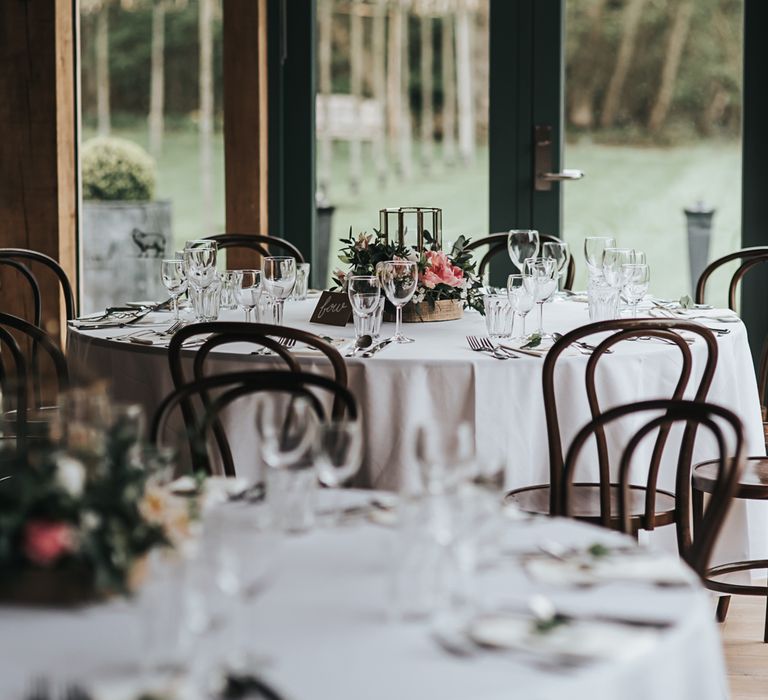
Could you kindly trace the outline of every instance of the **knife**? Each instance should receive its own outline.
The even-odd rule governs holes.
[[[366,358],[370,357],[384,348],[396,339],[392,337],[384,340],[374,346],[368,350],[360,354],[361,357]]]

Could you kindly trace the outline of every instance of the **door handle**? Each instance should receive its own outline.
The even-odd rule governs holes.
[[[551,125],[536,125],[534,129],[534,191],[551,191],[553,182],[569,181],[582,179],[586,173],[577,169],[565,169],[561,172],[552,172],[553,153],[552,130]]]

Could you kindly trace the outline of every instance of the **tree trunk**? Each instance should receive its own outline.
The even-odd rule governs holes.
[[[623,26],[620,45],[616,61],[602,107],[600,123],[603,128],[614,126],[620,105],[621,96],[626,79],[630,69],[634,53],[638,30],[642,16],[642,10],[647,0],[629,0],[623,14]]]
[[[454,24],[452,15],[446,15],[442,21],[442,74],[443,96],[442,121],[443,157],[445,164],[450,166],[454,164],[456,155],[455,127],[456,113],[456,89],[455,82],[456,78],[454,48]]]
[[[690,28],[694,7],[694,0],[682,0],[677,7],[674,21],[669,33],[659,89],[648,122],[648,128],[653,133],[658,133],[664,124],[673,100],[676,81],[685,44]]]
[[[213,115],[214,108],[213,93],[213,0],[199,0],[199,123],[200,174],[203,234],[208,235],[213,232],[213,200],[212,155]]]
[[[96,59],[97,115],[97,127],[99,135],[105,136],[111,132],[110,106],[109,44],[109,21],[108,17],[109,9],[109,4],[104,2],[98,12],[96,19]]]
[[[355,123],[360,124],[360,109],[362,97],[362,82],[364,55],[363,44],[363,28],[361,10],[358,4],[357,0],[353,0],[350,6],[350,83],[351,93],[354,101],[355,117]],[[362,156],[361,143],[359,132],[352,135],[350,143],[350,189],[353,195],[358,194],[361,185],[362,171]]]
[[[401,32],[402,36],[401,49],[401,74],[400,79],[401,99],[400,103],[401,109],[401,122],[399,148],[400,172],[405,179],[411,178],[412,170],[412,119],[410,101],[410,76],[409,53],[409,18],[407,8],[401,15]]]
[[[599,68],[601,60],[601,53],[597,47],[602,43],[603,23],[603,13],[607,0],[595,0],[586,11],[589,18],[589,30],[579,45],[581,50],[577,51],[572,62],[573,68],[573,75],[569,78],[568,91],[573,96],[570,101],[569,110],[569,123],[578,128],[590,129],[594,123],[594,106],[595,96],[599,83]]]
[[[423,15],[420,21],[420,69],[422,105],[420,129],[421,147],[421,160],[423,169],[428,173],[431,167],[433,155],[434,120],[433,97],[433,20],[429,15]]]
[[[321,119],[323,126],[323,130],[320,135],[318,158],[318,186],[322,199],[328,199],[330,191],[332,158],[332,143],[330,133],[330,97],[332,89],[331,67],[332,59],[332,42],[333,0],[318,0],[318,15],[319,91],[321,98]]]
[[[164,60],[165,38],[165,15],[166,11],[165,0],[154,0],[152,11],[151,73],[150,80],[150,105],[148,121],[149,133],[149,150],[154,155],[159,155],[162,149],[162,142],[164,126]]]
[[[389,32],[387,58],[388,62],[387,77],[387,123],[388,135],[393,157],[398,171],[402,170],[402,165],[399,161],[398,145],[400,138],[402,114],[401,98],[402,68],[402,10],[398,3],[391,6],[389,16]]]
[[[377,174],[377,178],[380,186],[386,184],[387,174],[386,133],[386,116],[385,112],[386,96],[385,49],[385,34],[386,30],[385,19],[385,0],[379,0],[375,8],[373,20],[372,54],[373,66],[373,95],[379,109],[381,118],[381,129],[377,134],[373,143],[374,166]]]
[[[472,63],[471,28],[471,15],[465,3],[461,1],[458,6],[456,32],[457,81],[459,148],[459,152],[462,162],[466,164],[473,162],[475,155],[475,122],[472,80],[473,69]]]

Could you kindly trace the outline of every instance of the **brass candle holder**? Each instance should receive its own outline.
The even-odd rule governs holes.
[[[407,239],[411,231],[416,230],[416,251],[424,250],[424,231],[427,230],[440,248],[442,244],[442,209],[434,207],[398,207],[380,209],[380,231],[384,234],[385,240],[389,242],[392,235],[396,233],[398,245],[404,246],[408,244]]]

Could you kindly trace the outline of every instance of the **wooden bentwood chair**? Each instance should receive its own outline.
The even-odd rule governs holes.
[[[500,254],[507,255],[507,232],[502,232],[498,233],[492,233],[485,237],[474,240],[467,246],[467,250],[474,251],[484,246],[488,246],[487,252],[483,255],[477,268],[477,276],[482,279],[491,259]],[[575,262],[572,254],[569,259],[564,285],[564,289],[571,289],[572,287],[575,275]],[[559,243],[563,242],[561,238],[547,234],[540,233],[539,237],[541,245],[547,242],[555,242]]]
[[[718,449],[718,458],[710,463],[712,476],[717,486],[705,510],[701,502],[691,498],[691,471],[690,456],[681,450],[677,461],[675,511],[678,550],[681,557],[706,583],[711,555],[721,528],[738,488],[738,483],[744,460],[743,432],[741,422],[735,414],[722,407],[698,401],[651,400],[613,408],[595,417],[577,433],[568,451],[564,465],[561,512],[564,516],[574,517],[577,485],[572,482],[580,451],[591,437],[598,438],[606,426],[628,416],[651,413],[656,414],[637,430],[627,442],[620,457],[617,490],[618,512],[618,529],[628,534],[635,534],[632,486],[629,482],[632,456],[644,439],[657,431],[666,433],[675,424],[685,424],[685,431],[693,435],[698,427],[705,427],[715,439]],[[694,527],[691,533],[692,514]]]
[[[302,372],[264,370],[219,374],[192,381],[173,390],[159,405],[151,422],[149,438],[151,443],[160,446],[168,419],[176,407],[204,393],[208,397],[206,410],[189,421],[185,421],[194,453],[207,453],[206,436],[222,410],[236,400],[245,396],[266,392],[287,394],[306,398],[321,421],[325,418],[325,412],[316,392],[320,391],[333,396],[335,405],[342,406],[338,413],[334,411],[335,418],[356,420],[358,416],[357,402],[349,390],[328,377]],[[214,391],[220,392],[212,400],[209,394]]]
[[[277,359],[289,371],[300,372],[301,368],[297,360],[277,338],[290,340],[316,348],[330,362],[334,381],[345,389],[347,385],[347,367],[338,350],[312,333],[285,326],[237,322],[210,322],[189,325],[176,332],[170,342],[168,352],[169,367],[174,387],[178,389],[191,381],[202,381],[206,376],[206,362],[212,350],[233,343],[251,343],[260,350],[266,348],[275,353]],[[218,418],[213,418],[211,427],[225,474],[231,477],[235,472],[231,449],[224,429]],[[182,414],[188,430],[195,425],[199,417],[192,400],[185,398],[180,401]],[[194,471],[202,471],[210,474],[212,470],[207,454],[192,450]],[[196,337],[208,336],[197,350],[185,350],[184,343]],[[206,390],[202,389],[198,394],[203,413],[210,410],[210,399]],[[184,370],[182,359],[184,354],[194,354],[191,378]],[[343,398],[334,396],[333,414],[336,418],[344,412]],[[270,363],[269,369],[274,369],[274,365]]]
[[[506,499],[528,513],[559,515],[565,514],[566,473],[555,389],[555,371],[559,358],[570,346],[593,335],[610,332],[610,336],[601,340],[587,361],[585,375],[585,387],[592,421],[601,415],[595,378],[598,365],[608,351],[621,342],[642,338],[657,338],[677,347],[681,356],[680,372],[670,399],[680,401],[691,380],[692,368],[692,354],[689,345],[677,331],[686,331],[701,338],[706,348],[706,359],[698,385],[694,386],[693,402],[704,402],[709,390],[716,366],[718,353],[717,342],[712,332],[701,324],[684,319],[622,319],[592,323],[567,333],[555,343],[545,357],[543,371],[543,395],[548,438],[550,483],[518,488],[508,493]],[[568,513],[571,517],[615,529],[623,529],[624,519],[618,509],[621,485],[611,480],[611,463],[605,432],[600,424],[595,432],[599,478],[597,482],[577,483],[569,486]],[[628,512],[630,529],[635,534],[640,530],[652,530],[656,527],[674,523],[678,515],[676,494],[657,488],[658,474],[670,427],[661,426],[655,441],[645,485],[634,484],[630,486]],[[695,426],[689,425],[685,430],[680,447],[681,464],[691,465]]]
[[[254,234],[236,233],[209,235],[205,240],[217,241],[219,249],[244,248],[254,251],[263,256],[268,256],[278,254],[286,255],[296,258],[297,263],[305,262],[303,255],[296,246],[284,239],[275,236]],[[274,246],[279,252],[271,251]]]

